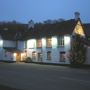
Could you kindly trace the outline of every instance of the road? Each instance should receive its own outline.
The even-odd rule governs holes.
[[[36,64],[28,63],[17,63],[19,64],[13,63],[0,63],[0,85],[3,85],[22,90],[90,90],[90,70],[84,69],[73,68],[62,66],[45,65]]]

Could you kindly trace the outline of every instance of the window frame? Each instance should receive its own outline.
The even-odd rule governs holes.
[[[42,39],[40,38],[38,39],[37,40],[37,48],[42,48]]]
[[[36,60],[37,55],[36,51],[33,51],[32,54],[32,59]]]
[[[46,38],[46,48],[52,48],[52,39],[53,38],[50,37]]]
[[[58,47],[64,47],[65,46],[64,37],[65,36],[58,36]]]
[[[66,52],[65,51],[61,51],[60,54],[60,62],[65,62],[65,56]]]
[[[51,60],[52,58],[51,51],[47,51],[47,60]]]
[[[40,52],[38,52],[38,61],[42,61],[42,53]]]

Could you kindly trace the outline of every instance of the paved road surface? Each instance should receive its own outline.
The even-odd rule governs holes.
[[[0,90],[20,90],[18,89],[12,88],[7,86],[1,85],[0,86]]]
[[[13,63],[0,63],[0,84],[3,85],[23,90],[90,90],[90,70],[84,69],[79,69],[77,68],[78,69],[68,67],[60,66],[47,65],[33,64],[27,64],[21,63],[17,64]],[[12,90],[14,90],[13,88]]]

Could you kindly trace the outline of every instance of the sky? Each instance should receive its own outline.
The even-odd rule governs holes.
[[[33,22],[40,22],[50,19],[52,20],[62,18],[66,20],[71,19],[75,18],[74,17],[74,12],[80,12],[80,17],[82,22],[85,23],[89,23],[90,21],[90,0],[0,0],[0,21],[11,21],[15,20],[19,22],[26,23],[28,23],[31,19],[35,21]]]

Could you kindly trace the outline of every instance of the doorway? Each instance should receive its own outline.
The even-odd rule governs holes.
[[[16,62],[20,62],[21,60],[21,53],[17,53],[16,56]]]

